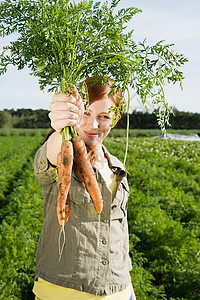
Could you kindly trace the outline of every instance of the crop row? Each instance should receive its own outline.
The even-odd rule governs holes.
[[[200,165],[200,143],[194,142],[159,140],[151,138],[131,138],[129,142],[129,149],[126,166],[128,171],[128,178],[130,189],[128,208],[128,217],[130,237],[130,253],[133,268],[131,272],[132,281],[138,300],[151,300],[160,299],[179,300],[198,299],[200,287],[200,203],[199,169]],[[6,195],[6,206],[1,206],[2,221],[0,225],[0,270],[1,274],[0,285],[0,299],[24,300],[33,299],[32,290],[35,264],[35,251],[43,220],[42,213],[42,197],[39,185],[33,174],[33,158],[40,141],[39,137],[19,137],[24,138],[21,154],[16,151],[15,158],[10,165],[7,158],[7,173],[4,172],[5,178],[9,174],[14,174],[7,186],[8,190],[3,192],[4,200]],[[110,152],[123,161],[125,142],[125,138],[111,138],[106,139],[105,144]],[[18,171],[10,166],[15,163],[17,156],[20,167],[16,167]],[[16,137],[12,137],[10,144],[17,144]]]
[[[2,137],[1,135],[0,140],[0,145],[1,149],[0,156],[0,163],[2,164],[3,161],[6,160],[14,158],[18,158],[19,155],[23,155],[23,152],[26,151],[27,147],[32,149],[32,141],[29,137],[28,139],[16,136],[15,138],[11,137]],[[30,143],[27,143],[28,141],[29,138]]]
[[[1,207],[1,214],[3,217],[0,227],[0,270],[1,274],[0,285],[0,299],[17,300],[23,299],[27,300],[34,299],[32,291],[34,277],[35,263],[35,255],[36,247],[43,220],[42,211],[42,197],[38,183],[34,177],[33,166],[33,161],[36,145],[39,147],[38,137],[31,140],[28,139],[24,140],[24,148],[29,147],[30,141],[32,142],[29,150],[25,154],[21,155],[20,165],[23,164],[22,170],[16,178],[14,174],[15,181],[6,196],[7,205],[5,207]]]
[[[193,300],[198,299],[200,287],[200,209],[200,180],[199,176],[200,160],[200,142],[194,142],[173,141],[165,140],[156,140],[152,138],[132,138],[129,144],[129,152],[127,160],[127,168],[129,172],[128,179],[130,187],[130,191],[128,207],[128,215],[130,238],[130,252],[132,260],[133,269],[131,273],[133,285],[136,291],[137,299],[183,299],[188,299]],[[120,139],[108,139],[105,144],[113,153],[122,159],[124,154],[123,146],[126,140]]]
[[[46,134],[52,129],[50,128],[0,128],[0,136],[34,136],[32,137],[39,136],[46,136]],[[131,138],[134,137],[147,137],[160,136],[161,134],[161,130],[159,129],[130,129],[129,131],[129,135]],[[175,129],[169,128],[168,130],[167,128],[167,133],[171,134],[190,135],[199,135],[200,137],[200,130],[198,129]],[[115,130],[111,131],[109,135],[109,137],[116,137],[114,138],[121,137],[126,137],[127,131],[126,133],[126,129],[123,129],[115,128]]]
[[[37,129],[31,128],[0,128],[0,136],[7,136],[5,137],[12,136],[26,136],[39,137],[43,136],[42,137],[46,136],[46,134],[52,129],[50,128],[35,128]]]
[[[8,202],[7,197],[12,190],[12,186],[24,170],[24,167],[26,163],[32,156],[35,152],[39,145],[41,138],[21,137],[12,137],[14,138],[6,137],[0,137],[0,141],[2,152],[1,150],[0,159],[0,208],[6,206]],[[2,211],[1,209],[0,218],[2,220]]]

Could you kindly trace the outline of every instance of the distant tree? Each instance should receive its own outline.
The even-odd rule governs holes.
[[[12,128],[12,118],[11,114],[7,111],[0,111],[0,128]]]
[[[177,109],[173,108],[174,116],[172,113],[170,116],[169,121],[171,126],[166,128],[179,129],[200,129],[200,115],[199,113],[195,113],[179,111]],[[138,111],[134,110],[131,114],[129,114],[130,129],[158,129],[159,127],[157,122],[157,118],[155,112],[151,113]],[[125,113],[122,118],[119,122],[116,127],[119,129],[122,128],[126,128],[126,122],[127,116]]]
[[[173,108],[174,115],[171,115],[170,118],[170,123],[173,129],[200,129],[200,114],[198,113],[193,113],[189,112],[179,111],[175,108]]]
[[[49,111],[48,110],[40,109],[36,110],[28,109],[19,109],[15,110],[11,109],[12,110],[6,110],[12,117],[12,121],[13,127],[18,128],[49,128],[50,126],[50,120],[48,116]]]

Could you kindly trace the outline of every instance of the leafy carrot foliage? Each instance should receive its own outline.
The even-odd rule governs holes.
[[[0,3],[0,36],[4,37],[13,33],[17,33],[17,39],[4,47],[1,54],[0,69],[0,74],[4,74],[7,70],[7,66],[11,64],[21,69],[28,65],[31,74],[39,78],[40,89],[47,88],[51,91],[67,91],[71,83],[77,85],[86,78],[90,76],[97,78],[101,76],[109,76],[118,83],[123,92],[131,87],[137,92],[144,104],[149,97],[158,109],[159,124],[163,129],[168,119],[170,110],[166,101],[163,87],[164,83],[182,83],[183,75],[179,68],[188,60],[182,54],[175,52],[172,44],[166,44],[163,40],[150,47],[145,40],[137,44],[134,40],[133,30],[127,32],[128,22],[142,10],[133,7],[117,10],[118,0],[112,0],[110,4],[106,0],[103,4],[89,0],[83,0],[78,2],[67,0],[37,0],[33,1],[25,0],[5,0]]]

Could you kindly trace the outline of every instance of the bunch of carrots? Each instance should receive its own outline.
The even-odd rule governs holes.
[[[61,151],[58,155],[57,159],[58,175],[58,189],[59,189],[57,201],[57,213],[58,221],[62,231],[64,232],[64,226],[67,221],[68,220],[71,208],[71,202],[69,194],[69,190],[71,182],[71,178],[73,163],[74,161],[78,166],[81,179],[85,184],[86,188],[92,199],[95,208],[99,216],[103,208],[103,201],[93,168],[88,157],[86,147],[84,142],[81,137],[77,135],[73,127],[67,127],[63,129],[64,133],[64,139],[61,146]]]

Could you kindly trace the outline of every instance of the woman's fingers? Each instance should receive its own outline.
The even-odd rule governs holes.
[[[59,102],[55,101],[57,102],[51,102],[49,105],[51,111],[53,112],[66,111],[70,111],[78,114],[79,109],[78,108],[75,104],[68,102]]]
[[[53,121],[59,120],[70,119],[76,120],[78,119],[78,115],[76,113],[69,111],[59,111],[55,112],[51,111],[49,114],[49,118]]]
[[[78,96],[80,96],[76,87],[72,84],[71,83],[69,89],[68,87],[68,92],[72,95],[73,95],[77,100]]]
[[[51,121],[51,125],[56,131],[60,132],[64,127],[69,126],[76,126],[78,118],[78,114],[73,112],[73,111],[60,110],[58,111],[52,111],[49,113],[49,117]]]
[[[75,126],[79,124],[84,112],[84,107],[82,99],[75,86],[71,85],[72,86],[68,89],[70,94],[62,93],[64,92],[60,93],[53,95],[52,100],[53,101],[49,104],[50,110],[49,117],[51,121],[51,125],[55,130],[60,132],[64,127],[69,126]]]
[[[63,93],[54,94],[52,97],[52,102],[69,102],[75,104],[76,102],[76,98],[72,95],[67,94],[62,92]]]
[[[53,95],[52,100],[53,102],[58,101],[67,101],[67,98],[71,96],[72,97],[76,99],[73,100],[75,104],[76,100],[80,95],[78,92],[78,91],[75,86],[71,84],[69,88],[68,89],[69,94],[63,92],[56,94]]]
[[[53,121],[52,119],[51,123],[52,129],[53,127],[56,131],[61,132],[63,128],[67,127],[68,126],[76,126],[77,122],[77,120],[73,119],[68,119],[66,122],[66,119],[62,119],[64,120],[57,120]]]
[[[78,108],[80,111],[79,113],[82,113],[83,115],[84,111],[84,105],[81,97],[79,94],[79,97],[77,99],[76,104]]]
[[[51,111],[49,114],[49,118],[50,118],[52,122],[63,120],[65,120],[66,123],[68,123],[68,120],[76,120],[77,123],[78,115],[70,111],[60,111],[56,112],[56,113]]]

